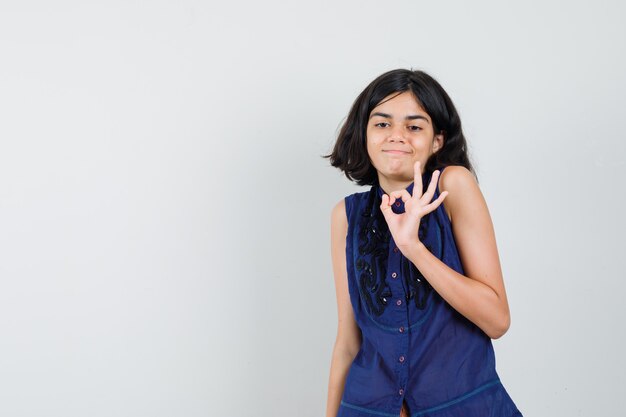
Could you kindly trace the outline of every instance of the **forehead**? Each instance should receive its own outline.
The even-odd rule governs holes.
[[[426,116],[429,120],[428,114],[418,102],[413,94],[409,90],[401,93],[396,92],[387,96],[371,110],[369,116],[371,117],[374,112],[383,112],[389,114],[393,117],[403,117],[410,114],[414,114]]]

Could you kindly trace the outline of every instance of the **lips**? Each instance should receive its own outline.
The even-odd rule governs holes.
[[[393,154],[407,154],[410,153],[405,151],[399,150],[383,150],[383,152],[385,152]]]

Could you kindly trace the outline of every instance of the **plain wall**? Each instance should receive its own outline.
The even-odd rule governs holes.
[[[367,189],[352,184],[320,155],[328,153],[354,98],[378,74],[399,67],[426,70],[446,88],[460,112],[469,147],[494,224],[512,318],[509,332],[494,342],[498,371],[505,386],[524,416],[613,416],[620,412],[625,376],[623,221],[626,137],[621,130],[626,90],[626,7],[619,1],[433,2],[405,1],[209,2],[179,0],[142,2],[112,1],[88,2],[1,1],[0,18],[0,416],[94,417],[103,416],[324,416],[330,359],[337,327],[336,302],[330,255],[330,210],[343,196]]]

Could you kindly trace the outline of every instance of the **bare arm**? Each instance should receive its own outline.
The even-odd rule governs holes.
[[[466,276],[455,271],[436,257],[421,243],[411,248],[407,257],[412,261],[432,286],[452,307],[479,327],[492,339],[496,339],[505,334],[510,325],[510,313],[502,275],[493,227],[485,200],[472,173],[463,166],[448,166],[439,177],[440,192],[449,191],[443,203],[452,220],[453,233]]]
[[[331,252],[337,301],[338,321],[337,335],[333,350],[328,387],[328,393],[326,417],[336,417],[338,412],[348,370],[361,345],[361,333],[355,320],[348,289],[346,258],[346,238],[348,223],[345,208],[345,202],[343,198],[332,210],[331,217]]]

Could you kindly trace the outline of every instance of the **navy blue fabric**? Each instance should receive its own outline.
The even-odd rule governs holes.
[[[495,357],[491,340],[482,330],[451,307],[431,286],[415,266],[396,247],[379,208],[383,191],[376,183],[368,191],[351,194],[345,198],[348,227],[346,249],[349,293],[356,320],[362,334],[362,344],[348,371],[337,417],[399,416],[404,400],[412,417],[509,417],[522,415],[506,391],[495,369]],[[421,219],[419,237],[430,252],[459,273],[464,273],[455,243],[450,221],[442,203],[436,209]],[[396,213],[404,213],[404,203],[399,198],[391,208]],[[427,188],[432,172],[423,175],[423,192]],[[412,195],[412,182],[406,189]],[[438,185],[433,200],[439,196]]]

